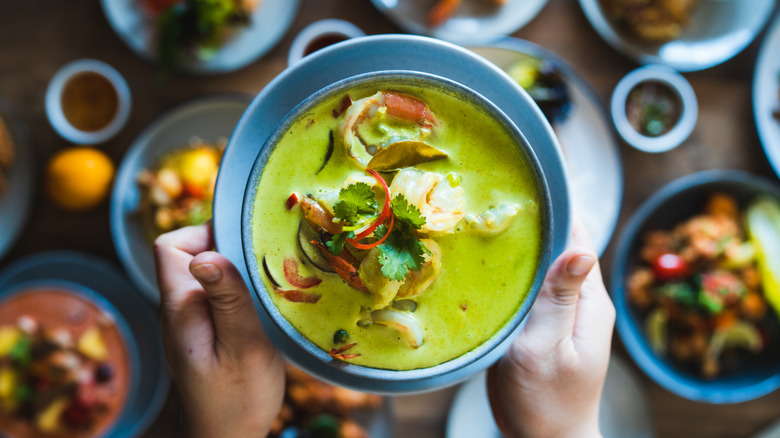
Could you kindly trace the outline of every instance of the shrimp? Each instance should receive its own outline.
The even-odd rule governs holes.
[[[464,222],[473,230],[491,234],[496,234],[501,232],[507,228],[517,214],[521,211],[521,207],[516,204],[508,204],[499,207],[491,208],[478,215],[471,214],[464,216]]]
[[[379,150],[397,141],[404,140],[417,140],[431,134],[433,127],[437,125],[437,120],[428,107],[426,103],[412,96],[395,92],[386,92],[380,91],[373,95],[356,101],[346,110],[343,121],[339,129],[339,133],[343,141],[348,156],[354,159],[364,167]]]
[[[421,233],[450,233],[454,231],[458,223],[465,215],[464,189],[458,184],[456,185],[438,173],[417,170],[413,168],[405,168],[398,172],[390,186],[390,191],[393,198],[399,194],[403,195],[409,203],[419,209],[426,222],[421,229]]]

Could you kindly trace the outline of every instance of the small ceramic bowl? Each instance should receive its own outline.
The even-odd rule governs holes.
[[[260,305],[256,306],[264,327],[275,344],[291,362],[308,373],[328,382],[362,391],[390,394],[406,394],[432,390],[459,382],[488,367],[502,356],[518,332],[539,291],[551,259],[553,232],[551,195],[541,167],[531,146],[513,122],[498,107],[481,95],[466,86],[439,76],[413,71],[388,70],[352,76],[327,86],[311,95],[297,106],[279,123],[258,154],[244,192],[241,231],[244,257],[255,295]],[[257,259],[253,221],[255,202],[260,181],[271,155],[284,136],[301,117],[323,103],[350,90],[368,85],[381,89],[400,84],[450,93],[469,105],[480,109],[500,123],[513,137],[535,181],[540,198],[538,205],[541,214],[540,253],[536,261],[537,268],[525,299],[508,319],[490,338],[467,353],[430,367],[399,371],[365,366],[333,360],[328,353],[307,338],[293,326],[277,308],[264,281],[263,268]]]
[[[694,90],[685,78],[670,68],[658,65],[650,65],[634,70],[621,79],[613,92],[611,100],[611,115],[617,131],[626,142],[633,147],[645,152],[656,153],[668,151],[682,144],[691,134],[695,126],[698,115],[698,105]],[[668,88],[677,99],[680,106],[680,114],[673,128],[663,134],[656,136],[650,136],[644,135],[636,130],[629,121],[627,113],[627,100],[632,90],[640,84],[654,82]]]
[[[119,72],[111,66],[101,61],[90,59],[80,59],[67,64],[57,71],[49,83],[45,99],[46,112],[50,123],[57,133],[65,139],[74,143],[88,145],[101,143],[106,141],[118,133],[125,124],[129,116],[131,107],[131,94],[128,84]],[[79,129],[69,122],[63,110],[62,101],[63,91],[70,80],[83,73],[96,73],[106,79],[112,85],[117,97],[117,105],[114,116],[102,127],[96,130],[88,131]]]
[[[780,357],[777,352],[778,339],[763,353],[745,364],[737,371],[711,379],[706,379],[681,368],[667,358],[656,354],[645,335],[644,322],[627,297],[627,282],[630,274],[639,263],[638,256],[646,232],[654,230],[667,230],[701,212],[702,206],[713,192],[722,192],[733,196],[742,209],[758,196],[768,196],[780,201],[780,187],[777,183],[745,172],[733,170],[709,170],[685,176],[668,184],[650,197],[630,218],[618,240],[611,272],[611,295],[617,311],[616,328],[627,350],[639,367],[651,378],[664,388],[682,397],[697,401],[721,404],[747,401],[769,393],[780,387]]]
[[[333,44],[353,38],[364,36],[365,34],[362,30],[352,23],[338,19],[323,19],[310,24],[301,31],[294,39],[288,54],[288,67],[293,65],[308,55],[318,50]]]

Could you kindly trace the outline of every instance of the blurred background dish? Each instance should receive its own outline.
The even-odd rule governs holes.
[[[600,403],[599,418],[599,425],[604,438],[650,438],[654,436],[650,412],[643,385],[636,375],[625,362],[616,355],[611,356]],[[462,385],[458,391],[449,412],[446,431],[446,438],[470,438],[474,437],[491,438],[500,438],[502,435],[492,415],[485,384],[486,373],[481,373]]]
[[[241,68],[262,56],[276,45],[286,32],[296,15],[300,0],[266,0],[258,1],[251,0],[244,2],[251,6],[248,15],[244,17],[248,24],[240,26],[231,26],[231,35],[223,41],[221,32],[214,33],[214,38],[220,38],[217,42],[208,36],[199,43],[193,43],[191,38],[183,42],[180,51],[175,47],[169,49],[178,52],[190,52],[193,56],[174,56],[179,58],[171,66],[160,65],[164,70],[175,69],[193,73],[208,74],[224,73]],[[162,15],[158,12],[150,12],[151,3],[162,12],[172,5],[183,8],[181,1],[153,0],[101,0],[103,10],[111,26],[124,42],[137,54],[146,59],[158,62],[158,19],[174,19],[179,14]],[[193,38],[197,37],[197,32],[193,31]],[[194,44],[198,47],[189,47]],[[170,59],[163,62],[174,61]]]
[[[762,43],[755,67],[752,92],[753,96],[753,109],[759,136],[766,154],[776,173],[780,176],[780,55],[780,14],[774,20]]]
[[[146,298],[155,304],[159,303],[159,294],[156,281],[152,244],[155,237],[162,232],[190,224],[201,223],[211,217],[211,193],[222,152],[220,144],[224,145],[248,105],[249,97],[236,94],[206,97],[187,102],[162,115],[136,138],[121,164],[114,185],[110,206],[112,235],[119,258],[130,277]]]
[[[169,381],[162,345],[158,318],[148,303],[141,299],[138,293],[118,270],[102,259],[80,253],[63,251],[43,253],[17,261],[0,272],[0,298],[5,299],[23,290],[46,288],[64,289],[90,301],[100,309],[115,317],[118,328],[126,344],[129,357],[132,387],[114,426],[110,428],[107,438],[129,438],[141,435],[159,413],[168,393]],[[93,340],[79,347],[87,346],[93,354],[99,351],[100,343]]]
[[[771,13],[775,2],[771,0],[748,0],[732,1],[710,0],[656,0],[649,2],[637,2],[633,0],[579,0],[580,6],[593,27],[607,43],[620,52],[642,64],[664,64],[682,72],[700,70],[715,66],[731,58],[744,49],[756,36],[763,27]]]
[[[31,205],[35,184],[35,171],[33,151],[28,132],[23,124],[4,99],[0,98],[0,227],[3,231],[0,235],[0,259],[9,250],[24,227]]]
[[[311,23],[298,33],[292,43],[289,50],[287,63],[288,67],[294,64],[309,54],[333,44],[352,38],[364,36],[365,34],[359,27],[345,20],[333,19],[325,19]]]
[[[569,182],[574,210],[589,231],[597,252],[600,256],[607,247],[616,225],[622,198],[623,183],[622,166],[617,143],[606,110],[592,87],[564,60],[550,51],[528,41],[512,38],[506,38],[493,45],[469,47],[472,51],[484,57],[506,71],[526,88],[548,117],[559,140],[567,167],[567,178]],[[553,87],[563,87],[564,91],[558,91]]]
[[[371,0],[375,7],[406,32],[430,36],[463,45],[477,45],[489,43],[516,31],[533,19],[549,0],[428,0],[424,1],[412,0]],[[444,16],[431,23],[430,18],[433,8],[439,8]]]
[[[770,274],[767,263],[777,265],[778,223],[763,205],[756,210],[756,202],[763,197],[773,201],[775,216],[780,216],[780,187],[775,183],[741,171],[709,170],[686,176],[672,182],[654,194],[638,209],[621,234],[613,264],[611,279],[612,295],[617,311],[617,329],[628,351],[640,367],[660,385],[682,397],[712,403],[733,403],[753,399],[780,387],[780,326],[773,302],[779,304],[776,287],[777,272]],[[775,238],[764,238],[766,230],[775,232]]]

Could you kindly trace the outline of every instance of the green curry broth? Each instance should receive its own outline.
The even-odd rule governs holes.
[[[538,204],[540,197],[532,172],[509,134],[487,115],[448,94],[416,88],[392,87],[397,91],[407,92],[425,100],[441,124],[427,141],[449,154],[449,159],[420,164],[417,168],[444,174],[455,172],[461,175],[467,213],[479,214],[488,208],[510,203],[519,203],[523,208],[506,230],[496,235],[486,235],[466,230],[434,238],[442,249],[442,267],[440,275],[430,288],[417,298],[418,308],[413,314],[424,331],[424,344],[415,350],[393,329],[376,324],[361,328],[355,323],[361,318],[361,306],[372,307],[374,296],[352,289],[336,274],[323,273],[306,261],[297,243],[297,232],[302,216],[300,208],[286,210],[285,201],[292,191],[317,196],[324,190],[339,190],[349,173],[361,174],[360,169],[346,154],[337,134],[332,158],[321,172],[315,176],[324,159],[330,130],[337,131],[342,118],[334,119],[331,114],[343,95],[337,96],[294,122],[270,157],[259,183],[253,213],[253,242],[259,267],[264,256],[275,280],[283,282],[282,264],[285,257],[295,256],[302,261],[298,272],[303,276],[316,275],[324,281],[309,291],[323,295],[316,304],[290,302],[273,292],[273,286],[266,277],[265,285],[280,313],[308,339],[326,351],[333,347],[333,334],[340,329],[346,330],[356,345],[347,352],[361,354],[348,362],[378,368],[404,370],[428,367],[456,358],[485,342],[509,320],[523,302],[532,286],[541,248],[541,214]],[[374,94],[376,88],[349,92],[354,99]],[[389,186],[392,174],[384,174]]]

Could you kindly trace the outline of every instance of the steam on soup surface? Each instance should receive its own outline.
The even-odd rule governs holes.
[[[531,289],[541,250],[542,210],[538,207],[542,196],[531,169],[512,135],[488,114],[449,91],[401,84],[362,85],[331,97],[292,123],[271,154],[259,182],[252,218],[254,248],[258,266],[262,266],[264,283],[279,311],[304,336],[338,360],[376,368],[403,370],[430,367],[463,355],[489,339],[513,316]]]

